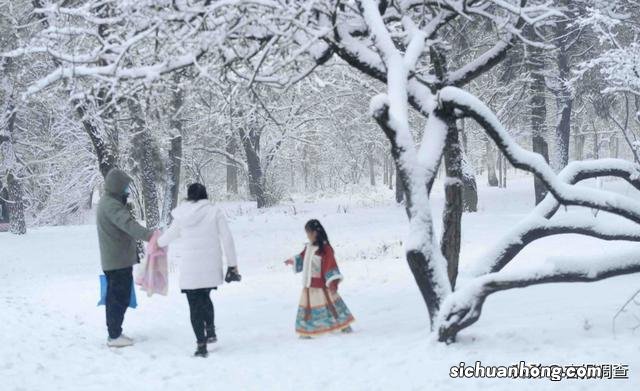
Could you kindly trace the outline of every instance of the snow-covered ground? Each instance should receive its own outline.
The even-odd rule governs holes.
[[[219,340],[208,359],[190,357],[195,347],[185,298],[176,287],[177,271],[173,272],[169,297],[145,297],[138,291],[139,307],[126,313],[125,332],[136,339],[135,347],[113,351],[105,346],[104,307],[97,307],[99,263],[94,225],[33,229],[24,238],[0,233],[0,390],[433,390],[464,389],[511,390],[515,389],[640,390],[640,335],[625,328],[624,317],[616,334],[612,333],[612,318],[618,308],[640,287],[640,275],[625,276],[589,284],[552,284],[501,292],[489,298],[479,322],[461,333],[458,343],[448,346],[430,341],[425,307],[402,255],[402,240],[407,230],[404,210],[374,194],[370,198],[359,195],[308,202],[304,200],[257,212],[250,204],[225,204],[237,245],[243,282],[226,285],[213,294]],[[284,259],[302,249],[304,238],[303,223],[312,216],[324,222],[346,280],[341,286],[341,293],[357,319],[353,335],[334,335],[309,341],[297,339],[292,329],[302,281],[281,264]],[[531,178],[512,179],[507,190],[481,187],[479,213],[464,216],[462,271],[496,239],[532,208]],[[449,368],[462,362],[473,365],[477,359],[488,365],[507,365],[519,363],[566,364],[608,363],[629,365],[630,380],[561,380],[449,379]],[[543,261],[548,255],[591,255],[620,248],[640,248],[633,244],[618,243],[608,244],[576,236],[563,236],[543,240],[523,252],[514,265]],[[619,184],[608,182],[604,184],[626,192]],[[440,192],[433,195],[436,205],[443,199]]]

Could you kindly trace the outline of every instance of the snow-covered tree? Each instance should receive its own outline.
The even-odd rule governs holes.
[[[634,182],[638,176],[638,167],[625,161],[611,160],[571,164],[558,177],[541,155],[527,151],[518,146],[490,109],[475,97],[460,88],[500,62],[516,41],[521,40],[533,47],[537,45],[523,31],[562,14],[547,3],[509,2],[439,2],[435,5],[409,1],[394,3],[362,0],[336,8],[327,8],[323,16],[335,26],[327,47],[363,73],[386,83],[388,92],[373,99],[371,105],[373,115],[389,139],[407,195],[407,211],[410,221],[410,235],[406,245],[407,259],[429,310],[433,328],[438,330],[440,340],[448,342],[455,340],[457,332],[477,320],[485,296],[494,291],[545,282],[593,280],[640,270],[637,257],[589,268],[580,264],[556,265],[543,273],[526,273],[516,276],[507,275],[491,266],[511,260],[520,249],[534,240],[551,234],[578,233],[609,240],[637,240],[633,229],[621,232],[613,227],[603,227],[595,221],[572,221],[561,223],[551,220],[560,204],[588,207],[617,214],[637,223],[640,204],[629,198],[600,191],[578,190],[573,183],[588,177],[618,176]],[[534,174],[549,192],[534,212],[536,218],[524,222],[516,231],[497,243],[514,243],[515,249],[495,251],[480,263],[490,267],[460,289],[455,288],[459,252],[461,176],[462,155],[456,122],[460,118],[468,118],[476,122],[514,167]],[[451,72],[447,55],[447,29],[453,27],[460,16],[464,16],[465,22],[474,21],[491,25],[500,38],[484,52]],[[439,241],[435,236],[428,195],[441,159],[445,160],[447,200],[444,219],[444,235]],[[407,117],[410,105],[428,117],[422,142],[416,147]],[[502,278],[509,283],[491,285]]]
[[[640,125],[640,74],[640,45],[636,42],[640,29],[635,21],[640,17],[640,7],[637,2],[625,0],[615,1],[595,1],[581,14],[574,23],[578,28],[591,30],[598,39],[592,43],[597,49],[596,54],[580,62],[574,80],[583,80],[591,86],[591,101],[594,105],[593,110],[599,117],[608,121],[620,131],[636,162],[639,155],[638,132],[633,130]],[[594,145],[598,145],[594,134]]]
[[[406,195],[407,209],[411,224],[411,239],[407,245],[407,259],[434,321],[441,302],[455,284],[457,275],[461,235],[463,164],[464,157],[457,124],[458,117],[454,109],[437,104],[438,91],[450,86],[462,87],[489,70],[503,59],[509,49],[522,34],[522,28],[527,24],[535,24],[557,13],[543,5],[524,6],[503,2],[480,3],[472,2],[441,2],[434,4],[415,2],[358,1],[332,8],[328,6],[319,10],[319,22],[334,26],[325,50],[335,53],[345,61],[364,73],[387,84],[388,96],[376,98],[372,106],[375,118],[389,139]],[[457,64],[448,55],[448,39],[456,30],[460,14],[479,23],[488,23],[498,34],[498,41],[485,43],[487,49],[465,63]],[[447,176],[445,183],[446,202],[443,220],[444,233],[440,241],[435,238],[429,204],[429,192],[442,158]],[[407,118],[408,103],[429,118],[419,150],[415,146]]]

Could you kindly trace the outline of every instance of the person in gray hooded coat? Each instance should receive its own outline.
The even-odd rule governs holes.
[[[101,261],[101,265],[107,280],[106,315],[106,320],[109,336],[107,342],[108,346],[117,347],[131,346],[134,340],[122,334],[122,324],[130,300],[133,281],[133,265],[139,262],[136,244],[137,240],[149,241],[154,232],[137,223],[131,214],[126,204],[129,193],[129,186],[132,180],[126,173],[118,169],[111,169],[105,179],[105,193],[100,200],[97,209],[97,227]]]

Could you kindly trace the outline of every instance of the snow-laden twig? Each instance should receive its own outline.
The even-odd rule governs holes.
[[[614,315],[612,319],[612,330],[615,335],[616,333],[616,323],[619,317],[624,313],[628,311],[631,304],[635,304],[637,308],[640,307],[640,301],[636,300],[640,298],[640,289],[636,290],[631,296],[619,309]],[[632,328],[634,331],[640,327],[640,322]]]

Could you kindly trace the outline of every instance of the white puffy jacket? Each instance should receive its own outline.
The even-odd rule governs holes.
[[[158,239],[158,244],[163,247],[170,245],[168,253],[170,259],[178,263],[180,274],[180,289],[211,288],[223,284],[224,264],[223,266],[221,242],[229,267],[237,266],[235,247],[224,213],[208,200],[201,200],[196,202],[186,201],[172,211],[173,223]]]

